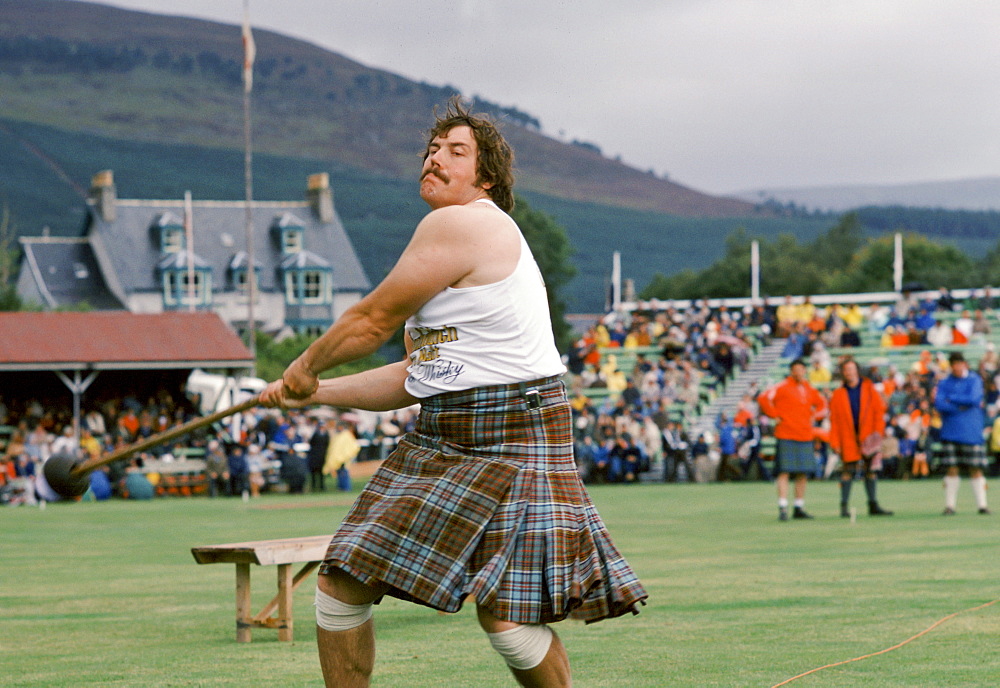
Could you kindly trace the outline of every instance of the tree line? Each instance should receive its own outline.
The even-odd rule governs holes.
[[[897,206],[862,207],[855,211],[862,225],[869,229],[880,232],[892,230],[899,227],[905,227],[915,232],[938,236],[979,238],[1000,236],[1000,212],[945,209],[941,208],[920,208]]]
[[[763,295],[859,293],[893,290],[895,244],[893,232],[877,238],[865,239],[860,214],[855,212],[844,215],[837,224],[811,242],[801,243],[791,234],[783,234],[771,240],[761,237],[753,237],[741,226],[727,237],[725,255],[704,270],[684,270],[669,276],[658,273],[639,294],[640,299],[689,299],[751,296],[751,245],[754,240],[759,242],[760,268],[760,290]],[[966,288],[998,283],[1000,279],[1000,241],[978,261],[958,248],[936,242],[917,232],[903,229],[903,284],[921,284],[925,288]]]
[[[70,41],[50,36],[0,37],[0,70],[20,76],[24,63],[34,63],[56,71],[83,74],[102,72],[127,73],[146,66],[180,75],[198,74],[219,80],[236,87],[242,83],[242,61],[211,50],[201,50],[196,53],[176,52],[163,48],[150,55],[142,46],[101,44],[82,41]],[[374,70],[355,75],[344,92],[349,101],[362,97],[379,100],[393,95],[406,97],[413,89],[405,83],[392,87],[390,77]],[[282,59],[260,55],[253,65],[255,79],[266,80],[275,77],[288,81],[304,78],[309,71],[308,66],[287,56]],[[504,107],[474,95],[473,108],[537,131],[542,128],[537,118],[514,107]],[[445,101],[459,90],[451,86],[438,87],[422,82],[416,87],[432,98],[434,103]],[[327,91],[327,100],[337,100],[336,92]],[[333,77],[333,72],[327,68],[327,77]]]

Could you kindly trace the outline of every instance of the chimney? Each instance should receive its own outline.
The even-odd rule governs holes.
[[[314,213],[321,222],[327,223],[332,221],[334,217],[333,193],[330,187],[328,172],[309,175],[307,182],[307,199]]]
[[[92,177],[90,194],[100,216],[105,222],[113,222],[116,218],[116,192],[112,170],[103,170]]]

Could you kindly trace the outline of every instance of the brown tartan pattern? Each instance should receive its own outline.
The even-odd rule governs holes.
[[[592,622],[637,611],[648,595],[630,567],[614,546],[578,475],[572,452],[570,412],[561,380],[552,378],[535,386],[542,399],[541,408],[529,410],[516,385],[501,385],[439,395],[424,400],[415,431],[407,434],[366,486],[333,539],[321,572],[338,566],[365,583],[383,582],[391,586],[388,594],[448,612],[456,612],[469,594],[498,618],[518,623],[546,623],[570,617]]]

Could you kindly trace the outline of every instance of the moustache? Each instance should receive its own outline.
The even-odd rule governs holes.
[[[420,179],[421,181],[430,175],[434,175],[442,181],[446,183],[450,181],[448,177],[441,169],[437,168],[432,168],[424,172]]]

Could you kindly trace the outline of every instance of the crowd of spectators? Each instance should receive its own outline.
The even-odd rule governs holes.
[[[866,345],[924,347],[913,364],[905,368],[877,359],[858,361],[888,403],[888,429],[883,448],[883,477],[927,477],[933,464],[929,454],[941,422],[931,403],[935,383],[949,371],[944,347],[985,342],[982,355],[973,365],[984,381],[992,430],[989,449],[1000,454],[1000,358],[989,339],[997,305],[988,288],[960,303],[944,288],[933,298],[918,299],[904,291],[895,304],[836,304],[825,307],[787,297],[777,307],[766,299],[750,308],[732,309],[698,300],[683,308],[664,306],[613,313],[593,323],[567,353],[567,381],[573,413],[574,444],[581,477],[587,482],[635,482],[651,470],[663,479],[699,482],[771,478],[763,448],[770,429],[755,400],[762,386],[753,380],[732,414],[720,413],[709,431],[690,436],[690,423],[710,397],[727,384],[735,371],[746,367],[758,346],[774,337],[784,338],[783,358],[806,360],[810,382],[826,394],[839,382],[831,349]],[[204,461],[207,494],[253,497],[268,489],[324,491],[329,476],[340,490],[349,486],[349,461],[384,458],[397,437],[413,427],[415,409],[360,418],[357,412],[255,410],[219,426],[192,432],[179,443],[157,447],[130,460],[116,462],[94,473],[91,492],[98,497],[155,494],[160,470],[194,456]],[[199,400],[162,392],[142,403],[131,396],[88,407],[76,431],[68,405],[46,408],[37,401],[0,400],[0,425],[10,429],[0,460],[0,499],[14,503],[57,498],[41,477],[43,462],[54,453],[75,453],[84,459],[97,458],[196,417]],[[816,428],[817,477],[833,473],[821,427]]]
[[[671,307],[613,314],[594,323],[575,343],[567,356],[567,380],[572,408],[577,462],[585,482],[637,482],[641,474],[668,461],[675,474],[678,465],[687,466],[688,480],[707,473],[708,437],[688,439],[683,424],[699,407],[706,396],[723,387],[736,370],[746,366],[760,338],[769,332],[763,308],[732,312],[725,306],[713,309],[700,300],[684,310]]]
[[[411,428],[416,416],[412,408],[364,419],[354,412],[323,409],[284,412],[259,408],[235,416],[216,426],[197,429],[170,443],[162,444],[132,457],[101,466],[91,474],[88,498],[103,499],[111,497],[148,498],[175,485],[172,475],[189,471],[198,477],[170,493],[187,494],[204,492],[210,496],[232,495],[251,499],[270,489],[297,493],[326,491],[328,475],[337,489],[350,489],[349,465],[352,461],[383,458],[396,438]],[[60,499],[44,480],[44,461],[56,454],[71,454],[82,460],[100,459],[133,443],[181,425],[197,416],[198,400],[163,392],[143,403],[132,397],[112,400],[87,408],[76,429],[69,405],[53,405],[48,409],[35,399],[20,403],[0,397],[0,425],[6,429],[5,443],[0,454],[0,502],[11,504],[29,504]]]
[[[809,296],[797,301],[788,296],[777,307],[767,301],[735,311],[723,306],[713,309],[704,301],[696,301],[687,308],[649,308],[610,316],[594,323],[576,343],[568,360],[577,459],[582,477],[590,482],[636,482],[640,473],[653,467],[664,480],[715,481],[771,478],[762,440],[770,435],[770,420],[761,414],[755,398],[764,389],[754,380],[729,418],[724,412],[714,419],[713,430],[689,437],[690,419],[700,411],[706,387],[710,392],[723,385],[735,369],[744,368],[756,345],[773,337],[785,339],[781,358],[806,360],[810,382],[828,396],[839,381],[831,348],[924,346],[915,362],[904,369],[876,358],[858,361],[887,401],[889,430],[883,447],[884,477],[927,477],[931,465],[929,453],[941,423],[931,403],[934,384],[949,372],[945,347],[982,343],[984,352],[976,366],[987,391],[987,417],[993,422],[998,416],[998,355],[989,338],[996,303],[988,288],[960,303],[943,287],[934,297],[919,299],[904,291],[895,304],[836,304],[818,307]],[[834,468],[821,426],[816,429],[817,477],[828,477]],[[1000,420],[996,424],[991,452],[1000,454]]]

